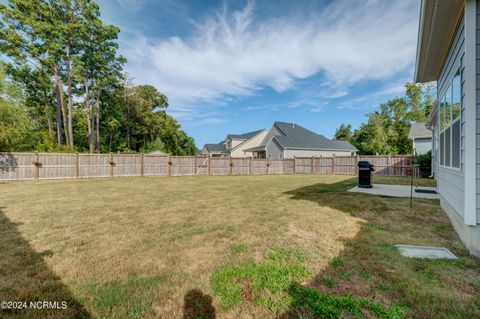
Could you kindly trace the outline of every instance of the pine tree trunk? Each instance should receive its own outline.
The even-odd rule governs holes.
[[[128,88],[125,88],[125,96],[124,96],[127,108],[126,117],[126,143],[128,148],[130,148],[130,128],[129,124],[130,118],[130,107],[128,97],[128,91],[127,93]]]
[[[60,94],[61,104],[62,108],[63,128],[66,144],[68,148],[70,146],[69,139],[69,135],[67,121],[67,115],[66,106],[63,99],[63,93],[61,90],[61,89],[63,86],[61,78],[59,78]]]
[[[85,79],[85,99],[87,114],[87,126],[88,132],[89,152],[93,154],[93,139],[92,120],[92,114],[91,105],[89,99],[89,86],[87,76]]]
[[[67,103],[68,111],[68,138],[70,147],[74,147],[73,127],[72,102],[73,104],[72,97],[72,81],[71,66],[70,43],[70,35],[67,36],[66,51],[66,56],[67,78],[67,91],[68,99]]]
[[[99,153],[100,149],[100,132],[99,130],[100,120],[99,107],[100,109],[99,97],[99,93],[97,93],[96,110],[96,149]]]
[[[44,92],[45,113],[47,120],[48,130],[49,134],[49,138],[50,142],[54,143],[54,135],[53,131],[51,118],[50,115],[48,102],[47,98],[47,94]]]
[[[56,124],[57,138],[57,142],[60,146],[64,143],[62,138],[63,134],[62,125],[62,99],[61,95],[60,76],[58,67],[57,66],[54,70],[55,83],[56,103]]]

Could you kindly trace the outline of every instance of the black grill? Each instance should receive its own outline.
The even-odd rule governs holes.
[[[372,172],[375,170],[373,165],[370,162],[366,161],[359,161],[358,164],[358,186],[361,187],[366,188],[370,188],[372,187],[371,180]]]

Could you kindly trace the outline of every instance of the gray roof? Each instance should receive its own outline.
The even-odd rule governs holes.
[[[422,122],[416,122],[411,125],[409,133],[409,137],[413,139],[414,138],[431,138],[432,136],[432,131],[431,131],[426,127],[426,123]]]
[[[262,130],[258,130],[250,132],[249,132],[242,134],[231,134],[227,135],[227,138],[231,138],[238,139],[246,140],[249,139],[263,131],[265,129],[260,129]]]
[[[272,137],[285,149],[315,149],[336,150],[357,151],[359,150],[346,141],[331,140],[319,134],[313,132],[297,124],[281,122],[274,122],[274,125],[285,135],[276,135]],[[266,145],[269,141],[267,137],[262,143],[261,147],[264,149]],[[260,147],[256,147],[248,151],[258,150]]]
[[[226,150],[225,145],[221,142],[222,143],[214,144],[205,144],[205,146],[204,146],[207,150],[209,152],[225,152]]]

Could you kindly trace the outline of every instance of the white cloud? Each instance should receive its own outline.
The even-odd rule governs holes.
[[[227,123],[227,120],[220,118],[204,118],[206,119],[202,119],[195,121],[195,123],[191,125],[193,126],[210,125],[222,124]]]
[[[339,109],[371,109],[377,107],[382,103],[386,101],[393,96],[399,96],[404,95],[405,91],[405,84],[407,80],[402,81],[397,81],[376,91],[366,94],[356,98],[350,99],[346,102],[339,103],[335,106]]]
[[[333,98],[347,95],[348,87],[362,81],[387,79],[411,66],[415,54],[418,11],[418,4],[416,0],[388,1],[356,1],[340,0],[327,7],[322,12],[284,19],[256,19],[254,5],[251,1],[240,11],[231,12],[225,7],[215,15],[194,24],[195,31],[187,38],[152,39],[141,37],[132,40],[123,52],[129,59],[128,69],[138,82],[154,84],[170,98],[172,109],[189,106],[184,115],[195,109],[190,106],[207,101],[217,101],[228,97],[249,96],[264,87],[270,87],[279,92],[293,88],[297,80],[305,79],[321,71],[330,91],[320,93],[317,98]]]

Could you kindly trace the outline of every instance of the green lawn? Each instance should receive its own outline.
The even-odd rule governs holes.
[[[66,301],[68,306],[65,310],[0,311],[0,317],[15,318],[328,318],[480,318],[480,262],[469,255],[456,236],[445,214],[440,210],[438,201],[417,199],[411,211],[408,199],[377,197],[345,191],[356,183],[354,178],[338,176],[284,175],[276,176],[129,178],[3,184],[0,189],[0,300],[25,301]],[[394,247],[395,243],[446,246],[460,258],[454,261],[409,259],[401,257]],[[402,182],[397,179],[376,178],[376,182]]]

